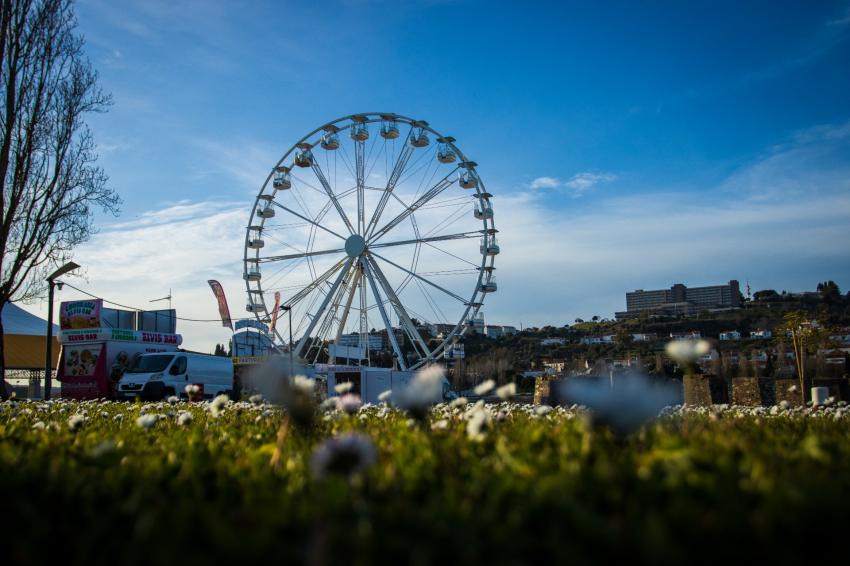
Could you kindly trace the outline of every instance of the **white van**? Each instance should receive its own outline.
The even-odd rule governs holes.
[[[135,357],[119,381],[117,389],[118,397],[124,399],[139,397],[144,400],[159,400],[173,395],[186,398],[186,386],[192,384],[197,385],[205,398],[213,398],[220,394],[233,395],[233,365],[230,358],[189,352],[168,352],[143,354]]]

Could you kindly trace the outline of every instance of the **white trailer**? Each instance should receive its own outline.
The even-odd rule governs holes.
[[[337,384],[347,382],[352,383],[351,392],[359,395],[364,403],[376,404],[380,402],[379,395],[386,391],[396,392],[405,389],[417,372],[397,370],[386,368],[379,368],[352,366],[329,365],[324,368],[327,376],[328,398],[337,395],[335,388]],[[444,377],[443,390],[443,398],[449,398],[449,383]]]

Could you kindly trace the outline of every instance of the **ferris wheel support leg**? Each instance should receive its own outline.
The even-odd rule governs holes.
[[[328,335],[333,325],[342,302],[342,298],[347,294],[348,288],[348,278],[344,278],[343,283],[338,289],[331,305],[326,311],[324,318],[318,332],[311,342],[307,350],[308,354],[316,346],[316,352],[313,363],[317,363],[318,358],[321,352],[321,345],[324,337]],[[348,269],[350,274],[351,268]]]
[[[296,346],[295,352],[295,356],[300,357],[304,346],[322,315],[326,309],[349,270],[354,258],[350,258],[347,262],[337,277],[332,287],[327,294],[319,309],[313,317],[308,327]]]
[[[368,299],[367,286],[363,274],[362,263],[358,262],[358,266],[360,275],[360,286],[359,299],[360,303],[359,316],[360,344],[366,348],[366,354],[367,366],[371,366],[371,353],[368,342],[368,333],[369,331],[367,305]]]
[[[407,370],[407,364],[396,338],[388,316],[384,307],[378,288],[365,257],[361,257],[361,265],[368,279],[374,295],[376,303],[381,315],[388,334],[388,338],[398,359],[400,369]]]
[[[354,277],[350,286],[349,292],[345,307],[342,314],[337,331],[335,339],[336,345],[340,342],[345,326],[347,322],[353,300],[359,284],[362,274],[359,265],[351,267],[355,272]],[[336,363],[335,356],[330,358],[332,364]]]
[[[400,321],[405,327],[414,344],[420,346],[422,355],[427,359],[431,359],[432,355],[427,345],[416,328],[401,302],[381,270],[377,262],[373,260],[369,260],[369,264],[371,269],[383,288],[386,295],[395,309]]]

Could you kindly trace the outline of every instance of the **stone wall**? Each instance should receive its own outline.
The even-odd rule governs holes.
[[[533,402],[535,405],[546,404],[551,404],[550,397],[550,384],[553,379],[552,376],[545,375],[543,376],[539,376],[535,378],[534,394]]]
[[[775,383],[773,379],[769,378],[747,377],[738,377],[732,379],[732,403],[737,405],[754,406],[770,406],[774,404],[775,400]]]
[[[728,385],[726,381],[715,376],[703,375],[697,374],[695,375],[685,376],[683,380],[683,395],[685,404],[695,406],[709,406],[713,404],[723,404],[729,402],[728,389]]]
[[[775,379],[775,403],[778,404],[786,400],[790,405],[795,406],[801,405],[801,397],[799,389],[799,380],[795,377],[793,378],[783,378]]]

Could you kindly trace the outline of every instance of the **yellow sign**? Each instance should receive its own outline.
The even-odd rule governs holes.
[[[244,356],[242,357],[232,357],[232,361],[234,365],[254,365],[264,363],[268,360],[268,357],[262,356]]]

